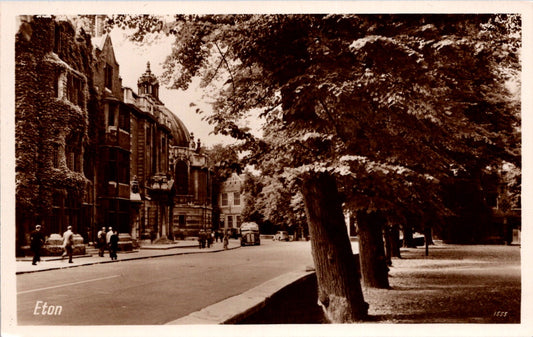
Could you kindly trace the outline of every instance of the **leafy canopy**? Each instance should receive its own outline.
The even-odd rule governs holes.
[[[165,79],[172,88],[186,89],[195,77],[202,78],[202,85],[215,91],[213,111],[207,118],[217,131],[247,141],[244,148],[250,151],[250,163],[267,163],[275,168],[264,167],[291,179],[307,172],[330,171],[344,177],[343,191],[359,208],[400,209],[431,207],[444,212],[438,191],[440,180],[452,177],[456,171],[468,172],[504,160],[520,166],[520,96],[507,85],[512,81],[519,86],[521,35],[521,16],[513,15],[176,15],[172,21],[161,18],[141,21],[175,36],[174,47],[165,64]],[[266,121],[265,136],[269,141],[256,140],[249,132],[238,127],[239,123],[252,109],[260,109]],[[143,25],[133,24],[139,29],[133,37],[138,40],[147,32],[154,32]],[[115,23],[128,22],[117,16]]]

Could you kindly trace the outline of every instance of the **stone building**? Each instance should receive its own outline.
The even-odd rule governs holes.
[[[36,224],[42,224],[45,235],[58,241],[58,237],[70,224],[80,236],[77,240],[78,244],[92,242],[101,226],[112,227],[118,230],[121,241],[127,240],[131,243],[143,239],[157,239],[164,241],[175,237],[196,235],[200,229],[212,228],[211,179],[206,157],[200,150],[200,142],[195,142],[182,121],[169,110],[159,98],[159,83],[149,64],[138,80],[138,92],[122,87],[119,63],[115,56],[111,39],[94,25],[93,30],[100,33],[93,37],[75,25],[76,19],[69,18],[20,16],[20,28],[16,36],[16,112],[16,240],[17,254],[23,254],[23,247],[28,244],[28,235]]]
[[[165,240],[183,236],[196,235],[199,229],[211,226],[211,191],[206,157],[199,150],[199,146],[190,134],[182,121],[169,110],[159,98],[159,83],[148,62],[146,71],[138,79],[138,94],[129,88],[124,88],[124,101],[131,109],[131,128],[132,132],[131,167],[132,187],[131,202],[136,206],[132,210],[133,238]]]
[[[94,186],[94,169],[95,149],[89,135],[95,130],[92,119],[97,105],[93,90],[93,62],[91,38],[82,29],[77,31],[69,21],[62,19],[20,16],[20,28],[16,35],[15,51],[15,108],[16,128],[15,132],[16,148],[16,240],[17,254],[22,254],[21,247],[26,244],[28,234],[36,224],[41,224],[46,235],[62,233],[71,224],[75,232],[87,237],[87,232],[94,220],[92,211],[95,203]]]
[[[130,107],[123,102],[123,94],[118,62],[115,57],[111,39],[108,35],[104,36],[98,36],[93,39],[95,46],[95,66],[94,83],[100,104],[97,120],[98,124],[97,140],[98,148],[96,171],[96,185],[97,205],[93,230],[94,236],[101,226],[111,227],[121,233],[130,233],[132,228],[130,222],[130,156],[131,148],[130,115]]]

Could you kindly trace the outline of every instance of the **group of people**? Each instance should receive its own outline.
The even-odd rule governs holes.
[[[118,232],[111,227],[109,227],[107,233],[105,227],[102,227],[100,231],[98,232],[97,237],[97,246],[99,249],[99,256],[104,258],[104,254],[106,247],[109,251],[109,255],[112,260],[117,260],[117,255],[119,238],[118,237]]]
[[[214,241],[218,242],[219,237],[223,245],[224,249],[228,249],[229,237],[229,233],[225,233],[222,231],[214,231],[214,232],[201,230],[199,233],[198,237],[199,247],[200,249],[205,248],[210,248]]]
[[[36,225],[35,229],[30,234],[30,247],[34,255],[32,261],[32,265],[36,265],[37,263],[41,261],[41,250],[46,240],[45,236],[41,230],[41,225]],[[68,226],[66,231],[63,234],[63,242],[62,246],[64,251],[63,250],[62,258],[68,256],[69,260],[68,263],[73,263],[74,238],[74,234],[72,231],[72,226]]]
[[[214,233],[210,231],[208,232],[201,230],[198,237],[199,247],[200,249],[205,248],[210,248],[213,243],[214,239]]]
[[[110,226],[107,232],[104,226],[97,234],[97,246],[99,249],[99,256],[103,257],[106,247],[109,251],[110,257],[113,260],[117,260],[118,242],[119,240],[117,231],[114,231]],[[36,225],[35,229],[30,234],[30,247],[33,253],[32,265],[35,265],[41,261],[41,250],[46,241],[46,238],[41,229],[42,229],[41,225]],[[66,231],[63,234],[63,245],[62,243],[63,251],[62,258],[68,257],[68,262],[73,264],[74,238],[74,234],[72,230],[72,226],[68,226]]]

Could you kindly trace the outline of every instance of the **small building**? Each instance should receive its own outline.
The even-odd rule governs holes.
[[[244,182],[244,178],[235,173],[234,173],[221,185],[220,192],[220,221],[222,222],[221,227],[223,227],[225,231],[239,229],[243,221],[241,214],[244,208],[244,195],[242,191]]]

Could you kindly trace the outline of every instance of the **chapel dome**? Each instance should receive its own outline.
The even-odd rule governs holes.
[[[170,127],[172,135],[174,139],[174,146],[188,147],[190,142],[190,134],[185,125],[174,113],[162,105],[160,108],[167,118],[170,123]]]
[[[166,121],[170,124],[166,126],[170,128],[174,141],[173,146],[188,147],[190,142],[190,135],[185,125],[174,113],[164,106],[164,105],[159,99],[159,82],[156,76],[151,71],[150,66],[150,62],[147,62],[147,67],[145,71],[138,80],[138,91],[139,95],[143,95],[150,96],[157,104],[159,109],[164,116]]]

